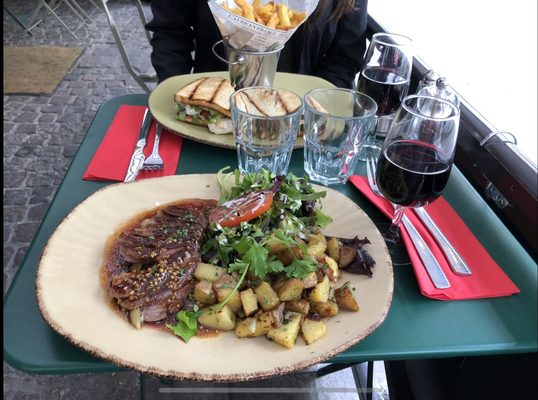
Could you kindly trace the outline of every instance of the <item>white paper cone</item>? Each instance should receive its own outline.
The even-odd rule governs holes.
[[[228,11],[220,5],[224,3],[232,9],[238,7],[234,0],[211,0],[208,4],[210,8],[224,40],[230,46],[239,50],[264,52],[282,48],[296,30],[311,14],[315,9],[319,0],[289,0],[275,1],[275,4],[279,2],[298,12],[306,12],[307,16],[297,27],[291,30],[285,31],[277,29],[272,29],[260,24],[239,16]],[[262,5],[268,4],[269,0],[263,0]],[[250,5],[253,0],[246,0]]]

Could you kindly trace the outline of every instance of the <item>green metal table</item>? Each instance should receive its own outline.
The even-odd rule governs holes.
[[[445,194],[446,198],[497,262],[520,289],[522,293],[508,297],[480,300],[444,302],[430,299],[421,295],[411,266],[395,266],[394,298],[386,320],[374,333],[345,352],[327,361],[331,363],[348,364],[376,360],[397,360],[525,353],[537,352],[537,265],[458,170],[454,167]],[[111,182],[84,181],[81,177],[112,121],[117,110],[122,104],[147,105],[147,95],[126,95],[108,101],[101,106],[64,178],[4,300],[4,359],[14,367],[30,373],[57,374],[115,371],[122,368],[96,358],[68,342],[49,327],[38,310],[35,293],[35,271],[45,244],[63,218],[83,200]],[[182,174],[214,172],[227,165],[233,168],[237,165],[235,151],[212,147],[185,139],[177,173]],[[385,221],[384,217],[350,184],[335,187],[363,208],[374,222]],[[303,174],[303,151],[295,149],[289,169],[299,175]]]

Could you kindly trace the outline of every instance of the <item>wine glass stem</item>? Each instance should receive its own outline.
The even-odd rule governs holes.
[[[398,205],[394,205],[394,213],[393,218],[391,222],[391,225],[387,233],[388,236],[393,238],[397,238],[399,235],[399,226],[404,214],[405,209],[406,208]]]

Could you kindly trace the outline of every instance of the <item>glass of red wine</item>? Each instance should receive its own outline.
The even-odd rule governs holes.
[[[378,157],[381,149],[376,143],[376,134],[381,137],[386,134],[391,121],[401,102],[408,92],[412,69],[413,57],[412,52],[411,39],[403,35],[391,33],[376,33],[372,37],[363,61],[361,71],[358,75],[355,84],[356,90],[372,97],[378,106],[377,117],[377,128],[373,130],[366,140],[359,158],[365,161],[368,156]]]
[[[407,207],[422,207],[436,200],[442,193],[448,181],[453,162],[458,132],[460,116],[459,108],[449,101],[436,97],[417,95],[410,95],[403,100],[392,122],[382,147],[376,170],[376,179],[379,190],[395,207],[394,216],[390,226],[386,232],[382,232],[389,248],[399,243],[399,224]]]

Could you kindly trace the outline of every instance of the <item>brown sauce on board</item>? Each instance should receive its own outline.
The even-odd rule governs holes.
[[[200,258],[199,251],[208,222],[209,213],[216,206],[216,200],[194,199],[184,199],[159,206],[139,213],[120,225],[106,240],[104,252],[104,261],[100,269],[99,278],[105,294],[106,301],[129,325],[129,311],[134,308],[160,310],[157,314],[153,311],[143,325],[166,331],[171,334],[165,323],[175,323],[175,314],[182,309],[186,296],[192,293],[194,285],[193,271]],[[154,259],[142,260],[140,264],[125,259],[139,256]],[[199,333],[202,337],[215,336],[206,329],[202,329]],[[136,244],[131,248],[125,244],[127,238]],[[148,277],[148,285],[143,276]],[[139,248],[146,252],[138,252]],[[150,232],[156,232],[155,237]]]

